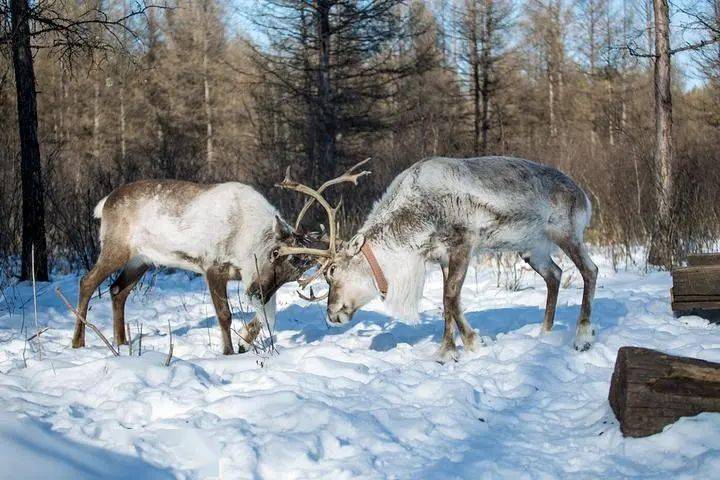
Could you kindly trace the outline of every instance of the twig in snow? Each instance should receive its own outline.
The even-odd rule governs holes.
[[[21,334],[25,339],[24,345],[23,346],[22,357],[25,368],[27,368],[26,351],[28,343],[28,341],[25,333],[24,332],[26,331],[25,324],[25,317],[24,308],[22,311],[22,315]]]
[[[138,348],[138,356],[141,356],[142,354],[142,343],[143,333],[142,329],[143,325],[141,322],[139,325],[139,329]]]
[[[168,318],[169,345],[169,351],[165,361],[165,366],[169,366],[173,355],[173,351],[174,347],[172,339],[172,332],[170,322]]]
[[[108,348],[112,352],[114,356],[119,356],[119,354],[112,345],[96,326],[85,319],[80,314],[70,303],[67,299],[62,293],[58,286],[55,291],[58,296],[65,304],[75,315],[77,319],[85,325],[89,327],[98,335]]]
[[[35,274],[35,266],[34,243],[31,247],[31,259],[32,281],[33,294],[34,316],[35,323],[36,329],[36,334],[31,338],[37,338],[38,358],[40,360],[42,360],[42,346],[40,338],[40,331],[38,322],[37,301],[36,279]]]
[[[132,341],[131,329],[129,324],[126,324],[126,329],[128,346],[129,350],[129,356],[132,356],[133,352]]]
[[[31,341],[37,337],[38,337],[43,333],[48,330],[49,330],[50,327],[44,327],[44,328],[40,330],[27,339],[28,342]]]

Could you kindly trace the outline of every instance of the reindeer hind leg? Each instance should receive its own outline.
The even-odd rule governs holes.
[[[100,285],[105,280],[114,272],[119,269],[128,261],[129,254],[126,248],[112,248],[110,245],[103,248],[96,263],[90,271],[80,280],[78,304],[77,310],[81,317],[86,319],[90,299],[93,293]],[[75,328],[72,341],[72,348],[79,348],[85,346],[85,326],[80,320],[76,320]]]
[[[123,345],[127,344],[124,315],[126,302],[132,290],[149,267],[140,258],[135,257],[127,263],[110,288],[113,310],[113,325],[115,341],[117,345]]]
[[[584,284],[582,302],[580,312],[577,323],[576,336],[574,343],[575,349],[579,351],[585,351],[590,348],[594,340],[595,332],[591,325],[590,319],[596,284],[598,269],[590,257],[586,247],[581,240],[571,240],[571,241],[559,243],[560,248],[568,255],[580,272],[582,276]]]
[[[536,272],[544,279],[547,287],[547,297],[543,323],[541,332],[546,333],[550,332],[553,326],[560,286],[562,271],[558,265],[553,260],[548,251],[535,251],[522,257],[530,266]]]

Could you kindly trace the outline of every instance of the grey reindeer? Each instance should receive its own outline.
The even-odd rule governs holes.
[[[583,276],[584,288],[574,345],[579,352],[589,349],[595,336],[590,320],[598,269],[591,259],[582,238],[591,216],[591,204],[586,194],[567,176],[556,169],[519,158],[494,156],[464,159],[434,157],[420,161],[397,176],[374,207],[363,225],[352,239],[345,243],[338,242],[335,228],[330,229],[329,245],[321,252],[287,244],[272,252],[275,256],[307,254],[318,256],[321,266],[312,278],[323,274],[329,284],[327,318],[331,324],[343,324],[349,321],[357,310],[379,295],[392,315],[403,318],[417,317],[428,262],[440,264],[443,275],[444,335],[436,357],[440,363],[457,357],[454,333],[456,325],[466,349],[474,350],[478,336],[465,319],[460,306],[461,291],[472,256],[484,252],[517,252],[545,280],[548,292],[542,332],[549,332],[553,325],[562,271],[550,256],[557,246],[568,255]],[[335,224],[335,212],[318,192],[290,179],[289,172],[279,186],[309,195],[326,209],[331,227]]]

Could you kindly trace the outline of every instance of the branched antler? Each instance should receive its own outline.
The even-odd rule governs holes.
[[[329,291],[322,295],[318,297],[314,295],[313,289],[314,288],[310,287],[310,295],[306,296],[301,290],[297,290],[297,292],[298,296],[304,300],[313,302],[322,300],[328,297],[329,293]]]
[[[310,197],[306,202],[298,215],[295,224],[295,229],[298,229],[304,216],[314,202],[318,202],[326,212],[328,219],[328,226],[329,232],[327,249],[318,249],[314,248],[281,246],[276,252],[275,256],[302,255],[308,255],[325,259],[325,260],[314,274],[308,278],[299,280],[300,287],[304,289],[313,281],[323,274],[326,269],[330,266],[337,252],[338,239],[337,238],[338,224],[336,220],[336,216],[342,205],[342,199],[334,209],[321,194],[328,188],[333,185],[347,182],[356,185],[360,178],[371,173],[370,171],[355,171],[368,162],[371,158],[367,158],[353,166],[341,175],[324,183],[317,189],[311,188],[292,179],[290,173],[290,166],[288,166],[283,181],[275,185],[278,187],[299,192]],[[301,298],[311,301],[324,299],[328,296],[315,297],[311,290],[311,295],[308,297],[300,293]]]
[[[371,174],[371,171],[362,171],[358,173],[353,173],[360,167],[364,165],[372,159],[369,157],[354,165],[340,176],[334,179],[327,181],[316,190],[320,195],[321,193],[330,186],[345,182],[349,182],[357,185],[357,180],[363,176]],[[295,230],[299,228],[304,216],[316,200],[312,198],[307,200],[297,217],[295,224]]]

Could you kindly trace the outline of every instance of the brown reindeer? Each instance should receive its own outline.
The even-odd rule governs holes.
[[[239,353],[247,352],[262,329],[266,327],[272,336],[275,318],[275,292],[285,283],[296,280],[315,262],[314,247],[323,244],[315,233],[302,233],[300,225],[312,202],[306,202],[293,227],[281,219],[277,211],[262,195],[249,186],[241,183],[201,184],[170,180],[161,181],[151,180],[131,183],[118,188],[99,202],[94,211],[96,218],[100,218],[101,253],[95,265],[80,281],[78,312],[85,319],[92,292],[115,271],[121,270],[110,288],[113,310],[113,325],[115,341],[118,345],[126,344],[124,315],[125,303],[133,287],[151,266],[166,266],[194,271],[205,276],[222,333],[224,354],[234,354],[230,331],[232,318],[227,295],[228,280],[242,280],[246,287],[246,294],[258,313],[255,319],[240,330]],[[354,166],[343,175],[326,183],[321,189],[344,182],[356,184],[357,179],[369,172],[353,173],[366,160]],[[72,345],[76,348],[85,346],[85,325],[77,320]],[[279,248],[288,246],[308,248],[309,254],[294,254],[281,257],[272,254]]]

